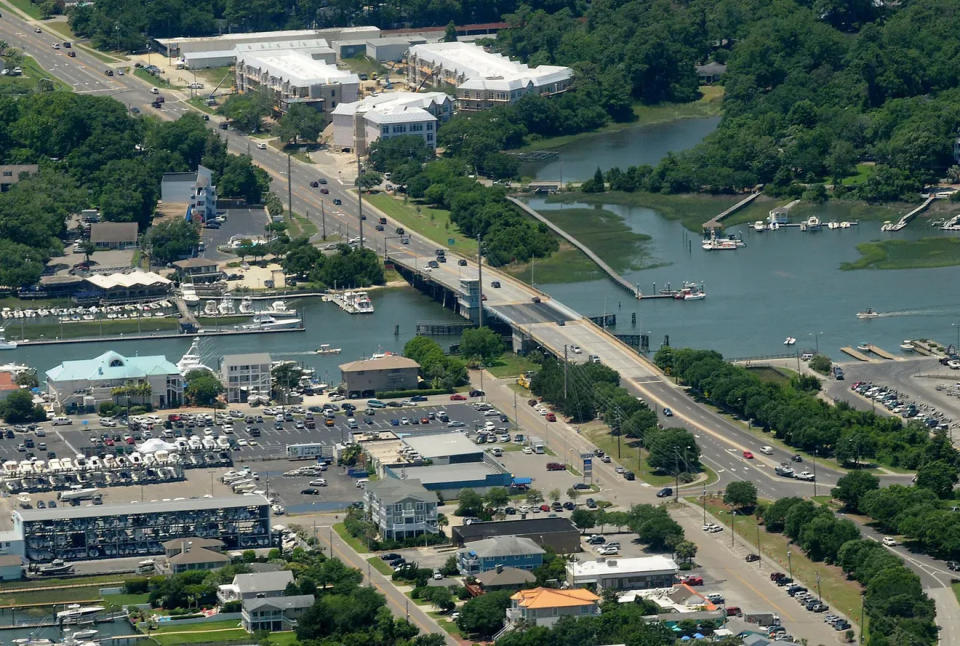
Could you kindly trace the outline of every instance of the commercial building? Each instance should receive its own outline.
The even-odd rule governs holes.
[[[336,63],[337,56],[335,50],[330,47],[327,41],[321,38],[315,38],[292,41],[275,41],[239,44],[235,49],[235,53],[238,58],[242,59],[250,55],[261,53],[267,54],[272,52],[295,51],[311,58],[316,61],[332,65]]]
[[[80,290],[90,299],[114,302],[131,302],[154,298],[162,298],[168,294],[172,286],[172,281],[154,272],[148,272],[137,268],[129,271],[106,274],[93,274],[86,276]]]
[[[16,510],[12,512],[13,522],[12,535],[17,536],[23,549],[21,554],[31,561],[48,562],[56,558],[70,561],[163,554],[165,541],[183,537],[215,537],[222,540],[227,549],[240,550],[270,546],[270,503],[263,495],[179,499],[175,500],[44,509]]]
[[[602,558],[580,562],[571,562],[567,564],[568,582],[573,586],[595,585],[597,589],[625,590],[669,587],[675,583],[679,567],[673,559],[663,556],[650,556],[633,558]]]
[[[366,56],[379,62],[401,62],[409,48],[414,45],[427,43],[426,39],[422,37],[412,36],[398,36],[394,37],[383,37],[376,39],[369,39],[364,41]]]
[[[17,183],[24,178],[37,173],[39,168],[37,164],[6,164],[0,166],[0,192],[5,192],[9,190],[12,185]]]
[[[165,173],[161,180],[161,199],[166,210],[173,208],[182,212],[188,221],[203,223],[216,217],[217,211],[217,194],[216,187],[213,183],[213,174],[211,170],[199,164],[195,172],[179,172]]]
[[[457,552],[457,562],[460,573],[464,575],[473,575],[503,567],[509,567],[527,570],[532,570],[542,565],[545,550],[532,540],[528,538],[513,536],[499,536],[475,541]]]
[[[23,564],[22,559],[19,555],[11,554],[0,555],[0,580],[6,581],[13,580],[18,580],[23,578]]]
[[[403,438],[403,443],[424,460],[429,460],[436,465],[442,465],[462,463],[482,462],[484,458],[484,453],[480,446],[468,439],[464,433],[456,432],[452,433],[436,433],[412,435]]]
[[[512,475],[501,465],[491,459],[486,458],[480,462],[470,462],[416,466],[386,466],[383,470],[388,479],[418,479],[428,491],[440,494],[445,498],[456,498],[462,489],[469,488],[481,493],[495,487],[509,488],[513,481]]]
[[[416,479],[404,480],[389,479],[367,483],[364,494],[364,505],[365,513],[377,527],[382,538],[400,540],[421,535],[425,533],[435,534],[439,532],[437,521],[437,500],[436,495],[428,491]]]
[[[276,571],[239,574],[235,575],[231,583],[220,585],[217,592],[218,601],[222,604],[233,601],[260,598],[281,597],[288,585],[294,582],[294,578],[292,572],[288,570],[278,570]]]
[[[417,389],[419,365],[416,361],[397,355],[389,355],[380,358],[350,362],[339,366],[344,387],[349,397],[372,397],[378,392]]]
[[[440,124],[448,120],[453,114],[453,99],[441,92],[416,93],[412,92],[393,92],[369,96],[351,103],[341,103],[332,111],[333,137],[335,146],[342,150],[357,148],[361,155],[366,154],[370,145],[379,139],[407,135],[418,135],[432,148],[436,148],[436,132]]]
[[[268,395],[271,391],[271,356],[267,353],[247,353],[249,354],[226,355],[222,357],[220,364],[220,376],[226,390],[227,401],[231,403],[245,403],[251,395]]]
[[[164,542],[162,545],[165,554],[168,558],[192,549],[196,549],[200,548],[216,552],[222,552],[224,548],[223,541],[215,538],[204,538],[194,536],[174,539]]]
[[[456,87],[457,106],[460,110],[475,111],[512,103],[529,94],[551,96],[563,93],[570,87],[573,77],[572,69],[565,67],[543,65],[533,68],[498,54],[490,53],[475,44],[462,42],[442,42],[417,45],[410,47],[407,57],[408,83],[413,87],[419,87],[424,84],[437,85],[443,83]]]
[[[556,589],[539,587],[531,589],[518,591],[510,597],[511,605],[506,611],[507,623],[511,626],[519,625],[552,627],[561,617],[573,617],[596,616],[600,614],[600,597],[586,589]]]
[[[156,408],[178,406],[182,400],[184,387],[181,375],[176,366],[161,355],[126,357],[114,351],[108,351],[97,357],[86,360],[65,361],[46,372],[46,389],[59,409],[73,406],[88,407],[116,400],[112,391],[117,387],[142,386],[138,391],[131,390],[129,397],[132,404],[149,403]],[[126,403],[125,394],[119,401]]]
[[[482,522],[474,522],[470,524],[453,527],[451,531],[453,542],[460,547],[465,547],[474,542],[496,536],[515,536],[529,538],[543,548],[549,548],[559,554],[572,554],[580,551],[580,533],[576,526],[567,518],[553,517],[521,520]]]
[[[123,249],[137,246],[138,237],[138,224],[134,222],[101,222],[90,224],[90,241],[99,249]]]
[[[201,257],[196,257],[176,261],[172,263],[173,267],[177,270],[184,282],[191,282],[195,283],[212,282],[219,280],[221,275],[215,260]]]
[[[277,596],[266,598],[260,598],[244,599],[242,603],[241,625],[246,631],[252,633],[258,631],[289,631],[295,629],[299,619],[315,602],[315,595],[293,595],[291,596]]]
[[[356,101],[360,82],[359,77],[354,73],[313,58],[309,55],[296,50],[276,50],[272,51],[238,51],[236,66],[236,87],[239,92],[266,90],[272,94],[275,106],[279,111],[284,112],[295,102],[311,106],[321,112],[331,112],[339,103]]]

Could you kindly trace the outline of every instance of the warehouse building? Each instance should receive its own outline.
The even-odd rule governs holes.
[[[390,355],[382,357],[345,363],[339,366],[344,387],[348,397],[372,397],[378,392],[416,389],[418,385],[419,364],[414,360],[396,355]]]
[[[436,132],[440,125],[452,116],[454,103],[450,97],[441,92],[416,93],[412,92],[393,92],[386,94],[371,95],[353,103],[341,103],[332,112],[334,146],[341,150],[350,150],[357,148],[361,155],[366,154],[370,145],[379,139],[405,135],[416,135],[422,137],[425,143],[432,148],[436,148]]]
[[[549,548],[559,554],[569,554],[581,551],[580,533],[577,527],[567,518],[553,517],[520,520],[481,522],[477,522],[452,528],[452,540],[458,547],[467,547],[476,541],[499,536],[513,536],[529,538],[542,548]]]
[[[513,481],[512,475],[503,467],[491,459],[485,459],[481,462],[473,462],[442,464],[436,464],[425,466],[412,466],[384,467],[384,475],[389,479],[418,479],[428,491],[441,494],[445,498],[456,498],[462,489],[470,488],[482,494],[495,487],[509,488]]]
[[[271,92],[277,109],[284,113],[294,103],[306,104],[322,112],[331,112],[339,103],[356,101],[360,82],[359,77],[354,73],[313,58],[308,54],[295,50],[272,50],[268,51],[238,51],[236,66],[236,87],[239,92],[257,91],[263,88]]]
[[[578,562],[569,562],[567,566],[568,582],[575,587],[594,585],[598,589],[628,590],[652,588],[667,588],[675,584],[679,568],[674,560],[665,556],[651,556],[632,558],[609,558],[603,557],[593,560]]]
[[[403,438],[403,443],[423,460],[429,460],[435,465],[443,465],[465,463],[484,462],[484,451],[463,433],[456,432],[454,433],[437,433],[413,435]]]
[[[460,110],[475,111],[512,103],[529,94],[548,96],[560,94],[569,89],[573,78],[573,71],[567,67],[542,65],[533,68],[499,54],[490,53],[475,44],[462,42],[443,42],[415,45],[410,48],[407,57],[408,83],[414,88],[424,84],[435,85],[445,83],[456,87],[457,106]]]
[[[184,537],[219,538],[228,550],[241,550],[270,546],[270,503],[264,496],[242,496],[199,498],[45,509],[13,510],[13,534],[22,548],[21,555],[34,562],[47,562],[57,559],[71,561],[165,554],[164,544],[173,539]]]
[[[167,360],[164,355],[126,357],[114,351],[109,351],[93,359],[66,361],[46,372],[46,382],[47,390],[58,409],[63,409],[75,406],[83,407],[98,406],[101,402],[115,402],[113,390],[118,387],[127,387],[135,384],[144,386],[143,392],[137,393],[131,391],[130,398],[132,403],[148,402],[155,408],[177,407],[183,399],[183,381],[177,366]]]

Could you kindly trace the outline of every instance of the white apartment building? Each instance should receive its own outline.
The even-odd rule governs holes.
[[[351,103],[341,103],[332,112],[334,143],[341,150],[358,148],[361,155],[366,153],[370,145],[378,139],[411,134],[421,136],[431,148],[436,148],[436,132],[440,124],[452,117],[454,104],[452,98],[441,92],[416,93],[412,92],[390,92],[366,97],[362,100]]]
[[[425,489],[417,479],[403,480],[386,478],[381,480],[368,483],[364,493],[365,513],[378,528],[382,538],[400,540],[428,533],[433,534],[439,533],[436,494]]]
[[[221,373],[221,378],[226,390],[227,401],[231,403],[245,403],[251,395],[269,395],[271,388],[271,356],[267,353],[250,353],[248,354],[226,355],[222,358],[220,367]]]
[[[456,87],[457,106],[460,110],[477,111],[514,102],[531,93],[547,96],[563,93],[570,87],[574,72],[568,67],[542,65],[533,68],[499,54],[491,53],[472,43],[460,42],[441,42],[415,45],[409,49],[407,60],[408,83],[413,87],[445,83]]]
[[[292,103],[305,103],[323,112],[330,112],[342,103],[356,101],[360,82],[359,77],[351,71],[339,70],[336,66],[298,50],[247,48],[239,48],[237,52],[236,71],[236,85],[239,92],[257,91],[264,88],[273,93],[275,106],[283,113]]]

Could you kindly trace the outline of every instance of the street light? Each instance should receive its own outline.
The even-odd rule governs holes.
[[[791,580],[793,579],[792,572],[792,568],[791,551],[787,550],[786,554],[788,561],[788,569]]]

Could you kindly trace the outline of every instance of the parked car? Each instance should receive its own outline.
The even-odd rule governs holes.
[[[704,579],[700,576],[694,575],[690,575],[681,579],[681,582],[691,586],[700,586],[704,584]]]
[[[657,498],[664,498],[669,497],[673,495],[673,489],[670,487],[665,487],[657,492]]]

